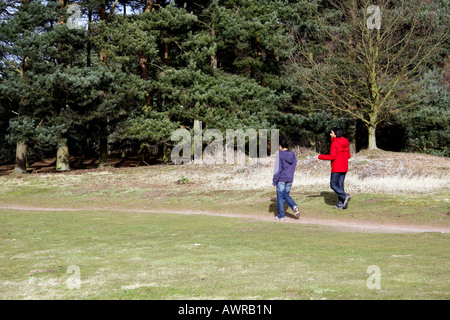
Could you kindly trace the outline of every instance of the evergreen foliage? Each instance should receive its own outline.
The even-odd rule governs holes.
[[[342,7],[326,0],[302,1],[213,0],[203,1],[179,0],[97,0],[79,1],[57,0],[9,0],[0,2],[0,163],[16,160],[23,166],[28,162],[15,158],[16,146],[21,144],[25,158],[27,150],[35,155],[55,157],[57,152],[66,163],[70,154],[100,157],[100,165],[107,165],[106,156],[112,152],[141,152],[149,146],[162,147],[172,146],[171,133],[178,128],[192,128],[195,120],[202,121],[204,130],[212,128],[221,130],[246,128],[263,129],[277,128],[296,144],[321,149],[328,139],[327,132],[334,124],[343,127],[353,139],[362,133],[355,120],[361,106],[356,101],[353,115],[331,108],[298,74],[299,70],[307,75],[326,75],[329,64],[320,66],[321,70],[303,65],[301,69],[295,67],[292,57],[300,42],[312,55],[330,63],[337,72],[355,83],[366,78],[361,68],[348,62],[355,61],[337,40],[354,39],[355,32]],[[401,100],[378,116],[402,128],[404,143],[400,149],[449,156],[449,138],[448,79],[443,74],[448,62],[448,37],[414,71],[410,80],[399,82],[399,88],[404,90]],[[393,39],[401,40],[407,34],[409,46],[397,46],[405,52],[393,51],[393,68],[397,70],[414,54],[414,48],[425,48],[443,37],[448,23],[448,0],[440,0],[428,6],[423,3],[404,3],[404,16],[399,10],[401,4],[393,5],[388,10],[396,10],[399,18]],[[323,82],[324,87],[331,92],[343,92],[346,84]],[[371,94],[365,86],[352,86],[362,97],[367,97]],[[68,23],[75,17],[74,12],[80,14],[79,28]],[[348,0],[344,3],[358,7],[361,13],[362,1]],[[385,83],[393,80],[393,74],[383,70]],[[413,109],[407,109],[408,103],[419,105]],[[365,122],[369,118],[361,112],[361,119]]]

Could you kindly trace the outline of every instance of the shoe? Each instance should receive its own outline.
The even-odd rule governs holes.
[[[343,209],[347,209],[348,205],[349,202],[351,198],[349,194],[345,199],[344,201],[343,208]]]
[[[298,207],[294,207],[294,214],[296,219],[298,219],[300,216],[300,212]]]
[[[281,218],[278,217],[274,218],[278,221],[284,221],[285,219],[285,217]]]
[[[344,208],[336,205],[332,208],[335,209],[341,210]]]

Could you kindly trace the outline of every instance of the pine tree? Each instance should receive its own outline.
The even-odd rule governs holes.
[[[421,90],[410,99],[421,101],[420,107],[406,112],[402,112],[397,115],[398,122],[405,128],[407,143],[406,150],[425,152],[441,156],[450,157],[450,110],[448,106],[450,105],[450,92],[448,89],[448,84],[445,83],[442,69],[437,69],[426,72],[419,82]]]
[[[46,33],[56,22],[57,2],[50,2],[46,5],[39,1],[23,0],[14,2],[12,7],[6,8],[8,17],[0,26],[0,51],[3,57],[4,66],[7,70],[0,87],[1,95],[7,97],[10,101],[11,111],[19,117],[16,119],[12,119],[9,124],[10,142],[16,143],[16,172],[22,173],[27,171],[27,147],[35,133],[33,127],[35,116],[45,108],[44,102],[46,93],[36,83],[42,72],[46,72],[47,66],[46,57],[42,55],[42,50],[45,46],[44,40]]]

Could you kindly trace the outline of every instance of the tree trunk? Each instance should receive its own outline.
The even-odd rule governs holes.
[[[167,162],[171,161],[171,148],[169,148],[165,143],[163,146],[163,162]]]
[[[217,68],[218,63],[217,56],[216,54],[215,54],[211,56],[211,65],[213,69],[214,70],[218,69]]]
[[[102,47],[100,50],[100,60],[103,64],[105,67],[107,64],[107,59],[105,51]]]
[[[351,121],[349,128],[348,136],[350,153],[352,156],[356,154],[356,123],[357,121],[355,120],[353,121]]]
[[[217,69],[218,60],[217,59],[217,48],[216,50],[215,48],[214,53],[211,57],[211,65],[214,71],[215,70]],[[216,38],[216,32],[214,28],[213,27],[211,33],[214,39],[214,43]],[[216,46],[215,42],[214,44]]]
[[[169,58],[169,45],[168,40],[165,40],[164,45],[164,60],[167,62]]]
[[[88,32],[87,30],[88,35],[87,50],[87,66],[90,67],[91,65],[91,54],[92,46],[91,42],[92,32],[92,11],[90,7],[89,6],[88,13]]]
[[[14,172],[22,174],[22,173],[26,173],[27,169],[27,144],[23,142],[19,142],[17,143],[16,152],[16,162]]]
[[[377,149],[376,136],[376,130],[378,115],[378,111],[377,113],[378,107],[376,101],[373,105],[371,109],[372,109],[372,111],[369,116],[369,120],[367,124],[368,130],[368,148],[369,150],[373,150]]]
[[[150,12],[152,9],[154,2],[154,0],[148,0],[148,1],[145,8],[144,12]]]
[[[101,21],[105,21],[107,24],[108,20],[107,22],[106,4],[104,3],[102,4],[101,4],[99,12],[100,18]],[[100,49],[100,60],[103,64],[105,67],[107,64],[107,59],[105,51],[103,47],[101,48]],[[104,40],[105,40],[106,43],[106,37]]]
[[[148,72],[146,63],[147,61],[147,60],[144,55],[142,51],[138,52],[139,60],[139,66],[141,77],[142,79],[147,80],[148,76]]]
[[[99,10],[100,20],[105,21],[107,20],[106,5],[106,3],[102,3],[100,6]]]
[[[377,148],[376,137],[376,129],[375,125],[370,125],[368,128],[368,149],[370,150],[374,150],[379,148]]]
[[[107,122],[106,124],[101,120],[99,120],[101,129],[101,136],[99,140],[99,162],[98,167],[101,168],[111,166],[108,162],[108,134],[106,133],[108,129]],[[105,21],[106,25],[108,22],[108,17],[106,11],[106,1],[101,4],[99,12],[101,21]],[[100,60],[105,67],[107,64],[107,59],[106,54],[104,48],[100,48]],[[105,93],[101,90],[103,100],[105,97]],[[107,41],[106,36],[104,39],[105,43]]]
[[[70,169],[69,152],[68,147],[66,142],[61,143],[61,141],[58,145],[57,155],[56,162],[56,171],[69,171]]]
[[[100,168],[107,167],[111,166],[108,161],[108,141],[107,137],[102,137],[101,139],[100,137],[99,148],[99,153],[100,151],[99,159],[99,163],[98,167]]]

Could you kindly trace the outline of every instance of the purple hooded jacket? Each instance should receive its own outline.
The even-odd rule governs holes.
[[[295,169],[296,168],[297,160],[295,156],[294,152],[289,150],[284,151],[279,151],[276,157],[274,174],[273,179],[273,185],[276,186],[278,182],[293,182]]]

